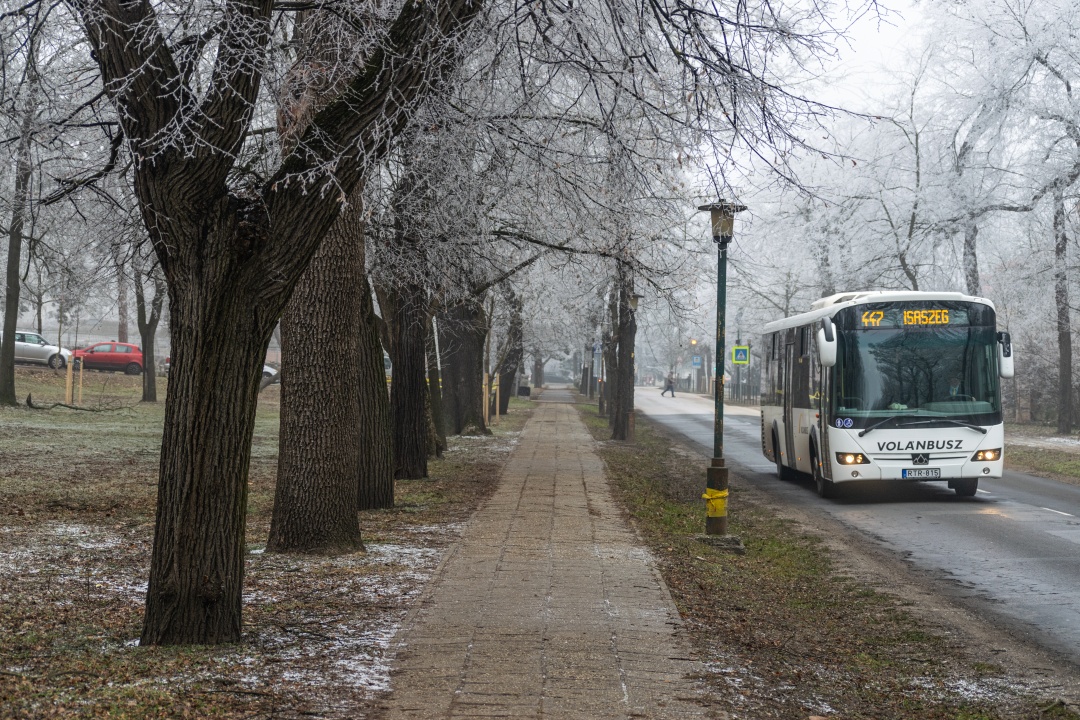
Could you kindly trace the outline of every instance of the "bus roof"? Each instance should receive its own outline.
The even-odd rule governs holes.
[[[870,303],[929,300],[942,300],[971,302],[984,304],[994,308],[993,302],[985,298],[969,296],[959,292],[933,292],[899,290],[895,291],[867,291],[839,293],[817,300],[812,305],[810,311],[768,323],[763,328],[764,334],[783,329],[805,325],[824,317],[831,317],[844,308]]]

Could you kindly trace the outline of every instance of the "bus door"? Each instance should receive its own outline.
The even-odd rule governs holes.
[[[783,414],[784,454],[787,460],[786,465],[794,469],[796,468],[796,457],[794,430],[795,422],[793,405],[794,401],[795,373],[799,371],[796,361],[796,344],[797,330],[789,330],[784,333],[784,372],[786,376],[783,383],[785,390],[783,397]]]

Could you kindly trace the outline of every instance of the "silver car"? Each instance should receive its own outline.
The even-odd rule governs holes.
[[[52,368],[57,369],[65,367],[71,358],[71,352],[55,345],[49,344],[38,332],[18,331],[15,333],[14,356],[15,362],[22,363],[32,363],[46,365]]]

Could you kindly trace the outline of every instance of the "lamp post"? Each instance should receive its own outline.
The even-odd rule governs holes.
[[[707,471],[706,498],[707,504],[706,535],[726,536],[727,529],[728,470],[725,465],[723,454],[723,419],[724,385],[723,374],[725,353],[727,248],[733,237],[734,214],[746,210],[745,206],[726,201],[700,206],[699,211],[710,211],[713,241],[717,244],[717,290],[715,370],[714,393],[715,408],[713,457]]]
[[[693,387],[687,389],[695,393],[700,391],[700,377],[703,372],[703,367],[693,365],[694,358],[698,356],[698,340],[695,338],[690,338],[690,348],[692,368]]]

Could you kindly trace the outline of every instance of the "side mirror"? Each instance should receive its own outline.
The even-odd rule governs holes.
[[[833,324],[830,317],[822,318],[822,327],[817,330],[816,337],[816,341],[820,364],[824,367],[831,367],[835,366],[837,359],[837,344]]]
[[[1014,377],[1014,365],[1010,334],[1006,332],[999,332],[997,335],[997,351],[999,367],[999,374],[1001,378],[1008,379]]]

